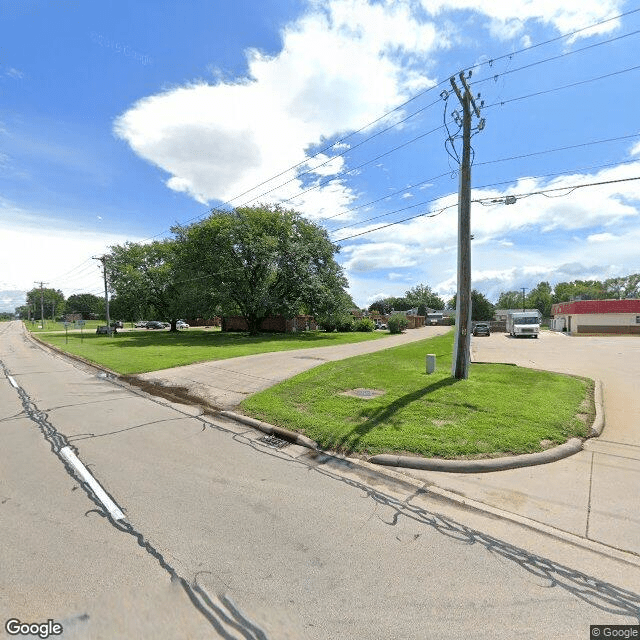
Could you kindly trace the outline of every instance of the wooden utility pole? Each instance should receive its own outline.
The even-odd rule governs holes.
[[[471,314],[472,309],[471,298],[471,243],[470,220],[471,190],[471,136],[472,110],[479,119],[481,114],[475,103],[463,71],[458,75],[464,89],[463,95],[458,87],[454,77],[450,77],[451,84],[461,104],[463,111],[462,121],[463,135],[463,145],[459,179],[458,220],[458,256],[456,312],[456,328],[452,366],[452,376],[457,379],[467,379],[470,358]],[[484,126],[484,120],[480,120],[478,127],[480,131]]]
[[[108,289],[107,281],[106,260],[106,255],[95,259],[101,261],[103,266],[104,284],[105,298],[106,318],[107,330],[107,334],[110,335],[111,333],[110,318],[109,306]]]
[[[38,283],[40,284],[41,302],[41,321],[42,327],[44,330],[44,299],[43,290],[44,284],[49,284],[41,281]],[[37,280],[35,283],[38,284]]]

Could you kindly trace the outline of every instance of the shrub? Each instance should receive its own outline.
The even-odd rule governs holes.
[[[398,334],[402,332],[408,325],[408,321],[405,315],[401,314],[393,314],[388,320],[387,324],[389,329],[390,333],[394,334]]]
[[[354,330],[354,325],[353,321],[351,317],[345,316],[347,317],[341,318],[337,321],[336,331],[340,332],[350,332]]]
[[[375,330],[375,325],[374,321],[369,318],[361,318],[354,323],[354,330],[358,332],[371,332]]]

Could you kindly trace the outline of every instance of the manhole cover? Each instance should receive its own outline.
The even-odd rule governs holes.
[[[270,435],[266,435],[258,439],[258,441],[263,443],[270,447],[279,449],[284,447],[292,443],[275,436]]]
[[[385,394],[384,390],[375,389],[357,388],[355,389],[349,390],[342,393],[341,395],[345,395],[353,397],[357,397],[363,399],[371,399]]]

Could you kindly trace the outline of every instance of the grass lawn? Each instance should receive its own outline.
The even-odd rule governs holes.
[[[205,361],[218,360],[253,354],[334,345],[380,339],[390,335],[386,332],[354,333],[338,333],[308,332],[292,334],[263,334],[252,337],[245,333],[231,333],[196,329],[182,330],[178,332],[137,330],[128,332],[119,331],[116,336],[98,335],[93,331],[85,331],[83,336],[75,332],[65,336],[65,332],[40,333],[39,338],[66,351],[102,365],[121,374],[135,374]]]
[[[471,364],[468,380],[455,381],[450,375],[454,334],[450,334],[320,366],[248,398],[241,405],[243,413],[300,432],[313,439],[324,449],[364,455],[393,452],[445,458],[486,457],[535,452],[566,441],[570,437],[585,436],[593,417],[593,382],[586,379],[498,364]],[[383,395],[366,399],[344,395],[347,390],[366,389],[384,391]],[[437,370],[429,376],[425,372],[425,356],[428,352],[437,354]]]
[[[32,321],[24,321],[25,326],[31,333],[65,332],[65,328],[63,323],[45,319],[44,328],[40,320]],[[97,326],[103,326],[107,323],[103,320],[87,320],[82,330],[85,333],[95,332]],[[72,324],[68,329],[69,331],[80,330],[79,326],[77,329]]]

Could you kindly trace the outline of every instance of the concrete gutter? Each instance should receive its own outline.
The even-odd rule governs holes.
[[[319,446],[316,442],[305,436],[289,430],[276,426],[230,411],[220,411],[216,414],[225,417],[257,429],[270,435],[275,435],[294,442],[299,445],[315,450],[319,450]]]

